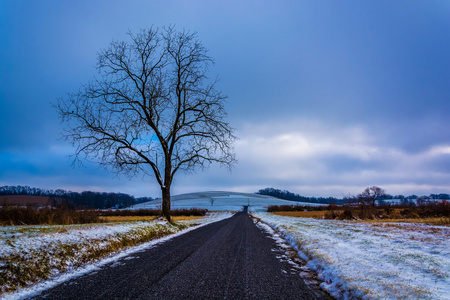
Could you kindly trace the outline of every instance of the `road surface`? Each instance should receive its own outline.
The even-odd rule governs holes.
[[[131,255],[86,275],[67,281],[36,296],[32,299],[315,299],[324,298],[305,284],[297,271],[292,270],[292,265],[277,258],[283,252],[267,234],[255,225],[245,212],[241,212],[228,219],[204,226],[169,240],[152,248]]]

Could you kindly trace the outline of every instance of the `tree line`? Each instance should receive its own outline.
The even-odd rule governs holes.
[[[151,197],[143,197],[135,198],[134,196],[122,193],[92,192],[93,191],[74,192],[61,189],[51,190],[19,185],[20,186],[4,186],[0,187],[0,195],[19,195],[40,196],[49,197],[50,205],[54,206],[62,204],[66,204],[78,208],[91,208],[95,209],[118,208],[128,207],[132,205],[153,200]]]
[[[271,196],[282,199],[300,202],[319,203],[329,204],[334,203],[339,204],[343,204],[345,200],[332,197],[308,197],[293,193],[286,190],[282,190],[273,188],[264,188],[266,189],[261,189],[256,193],[258,194]]]
[[[371,190],[377,187],[372,187],[368,188],[362,193],[357,196],[346,196],[341,199],[332,197],[308,197],[293,193],[286,190],[282,190],[269,187],[264,189],[260,189],[257,194],[272,196],[277,198],[299,202],[321,203],[326,204],[334,203],[340,205],[353,202],[357,199],[365,199],[374,205],[376,199],[379,203],[383,203],[383,200],[397,199],[401,200],[401,204],[407,204],[416,203],[417,199],[424,201],[431,200],[450,200],[450,195],[445,193],[425,195],[420,196],[414,195],[405,196],[403,195],[391,195],[387,194],[383,191],[372,195]]]

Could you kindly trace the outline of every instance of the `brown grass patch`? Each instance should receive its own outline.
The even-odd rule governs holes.
[[[136,210],[106,210],[101,211],[101,216],[105,217],[116,216],[154,216],[156,217],[161,216],[161,209],[140,209]],[[175,209],[170,211],[170,214],[172,217],[177,216],[205,216],[208,210],[204,209],[192,208],[190,209]]]
[[[118,250],[134,246],[175,233],[188,227],[186,224],[149,224],[149,226],[139,226],[120,233],[104,238],[89,238],[84,241],[71,241],[64,239],[61,240],[57,239],[51,242],[46,243],[44,247],[35,248],[26,246],[22,249],[1,258],[0,273],[0,300],[8,293],[23,287],[27,287],[34,284],[50,278],[56,274],[65,272],[71,268],[75,269],[86,264],[91,263],[118,251]]]
[[[159,217],[157,216],[105,216],[100,218],[106,222],[123,222],[142,221],[150,221],[155,219]],[[194,220],[202,217],[198,216],[173,216],[172,219],[173,222],[183,221],[190,220]]]
[[[273,214],[283,216],[297,217],[312,218],[320,218],[324,217],[327,212],[328,211],[282,211],[278,212],[273,212]]]
[[[356,220],[352,222],[369,223],[416,223],[434,225],[439,225],[450,226],[450,218],[442,217],[435,218],[419,218],[415,219],[409,218],[382,219],[374,219]],[[320,219],[324,217],[327,211],[284,211],[280,212],[273,212],[273,214],[283,216],[296,217],[311,218],[315,218]],[[337,215],[343,212],[341,211],[336,211]]]
[[[405,218],[385,219],[377,219],[357,220],[353,222],[368,223],[416,223],[434,225],[450,225],[450,218],[440,217],[442,218],[423,218],[413,219],[409,218],[409,219]],[[274,215],[290,217],[322,219],[328,211],[279,211],[277,212],[273,212]],[[341,211],[336,211],[337,215],[343,212]]]
[[[420,224],[437,225],[441,225],[450,226],[450,218],[441,217],[441,218],[437,217],[439,218],[422,218],[414,219],[410,218],[410,219],[405,218],[397,219],[385,219],[379,220],[381,219],[369,220],[359,220],[353,222],[370,223],[416,223]]]
[[[100,218],[106,222],[122,222],[141,221],[146,221],[153,220],[157,218],[157,216],[106,216]]]
[[[172,219],[173,222],[183,221],[199,219],[203,217],[201,216],[173,216]]]

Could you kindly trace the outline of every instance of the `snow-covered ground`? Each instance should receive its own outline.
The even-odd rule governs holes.
[[[248,205],[250,211],[266,211],[267,207],[271,205],[298,205],[319,206],[323,204],[298,202],[279,199],[270,196],[255,194],[224,192],[204,192],[200,193],[195,193],[173,196],[171,199],[171,209],[185,209],[194,208],[207,209],[211,211],[241,211],[243,207]],[[155,200],[133,206],[131,209],[157,209],[161,207],[161,199]]]
[[[407,223],[357,223],[346,221],[324,220],[278,216],[269,213],[255,212],[254,216],[261,219],[275,229],[282,232],[303,259],[307,261],[307,267],[317,272],[323,288],[336,298],[341,299],[361,298],[366,299],[450,299],[450,227]]]
[[[203,218],[177,222],[180,226],[174,226],[166,222],[157,220],[151,221],[140,221],[123,223],[89,224],[78,225],[28,226],[18,226],[0,227],[0,286],[0,298],[20,299],[25,296],[29,296],[41,289],[48,288],[52,285],[92,270],[96,265],[113,261],[127,253],[143,250],[167,239],[207,224],[232,216],[231,212],[217,212],[208,214]],[[33,273],[35,267],[37,272],[41,272],[45,269],[52,281],[42,282],[42,278]],[[125,238],[129,243],[135,241],[141,245],[124,250],[120,245]],[[17,282],[24,279],[28,285],[39,282],[39,284],[26,289]],[[2,292],[19,287],[19,292],[8,294]],[[109,257],[105,260],[105,254],[98,258],[93,254],[103,252]],[[164,238],[150,240],[155,233],[160,237],[167,235]],[[151,241],[140,244],[139,240],[149,240]],[[16,271],[9,271],[12,265]],[[98,262],[99,258],[103,259]]]

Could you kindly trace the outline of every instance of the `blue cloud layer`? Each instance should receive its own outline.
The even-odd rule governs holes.
[[[132,194],[156,196],[159,191],[151,179],[119,179],[89,163],[85,169],[72,169],[65,158],[73,150],[57,137],[62,128],[50,103],[95,77],[96,53],[114,39],[124,39],[128,30],[134,31],[144,27],[174,24],[178,27],[196,31],[217,62],[210,75],[220,77],[219,87],[230,97],[227,106],[230,121],[241,140],[237,147],[239,163],[233,174],[213,166],[206,174],[177,177],[174,192],[229,189],[253,192],[268,185],[321,196],[357,192],[367,185],[383,184],[390,193],[449,192],[450,161],[448,153],[433,154],[433,149],[444,149],[450,142],[450,126],[447,114],[450,109],[450,5],[444,1],[349,2],[321,1],[282,2],[262,1],[255,2],[243,1],[128,1],[126,5],[120,1],[59,1],[26,2],[7,0],[0,4],[0,184],[25,184],[49,188],[67,187],[79,190],[90,188],[128,192]],[[285,137],[272,146],[272,152],[263,152],[284,133]]]

